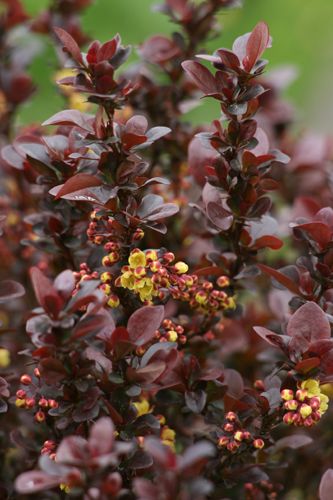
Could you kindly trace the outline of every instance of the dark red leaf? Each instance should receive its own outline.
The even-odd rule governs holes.
[[[90,187],[99,186],[102,184],[100,180],[94,176],[86,174],[78,174],[68,179],[68,180],[64,183],[54,198],[58,199],[65,195],[84,189]]]
[[[195,83],[202,92],[206,94],[213,94],[217,92],[216,84],[214,76],[210,72],[206,67],[199,63],[195,61],[189,61],[191,60],[182,62],[182,66],[185,71]]]
[[[247,71],[250,71],[268,46],[270,41],[269,29],[265,22],[259,22],[255,27],[249,37],[247,41],[246,50],[246,58],[243,62],[244,66]]]
[[[322,500],[331,500],[332,498],[333,484],[333,469],[330,469],[326,470],[321,479],[319,489],[319,499]]]
[[[128,332],[130,341],[134,342],[138,347],[148,342],[153,339],[156,330],[159,328],[164,317],[164,306],[146,306],[139,309],[133,313],[129,319],[127,327]]]
[[[59,27],[55,27],[54,30],[59,39],[62,43],[67,52],[69,53],[76,62],[82,65],[84,65],[84,63],[82,55],[79,47],[77,43],[70,34],[61,28]]]
[[[284,274],[270,267],[263,264],[258,264],[258,267],[264,272],[269,275],[286,288],[297,295],[299,295],[299,288],[296,282],[294,281]]]
[[[20,297],[24,295],[25,294],[25,290],[23,286],[15,281],[11,280],[2,280],[4,281],[0,281],[0,303],[2,303],[10,301]]]

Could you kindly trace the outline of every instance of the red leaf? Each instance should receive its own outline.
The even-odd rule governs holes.
[[[62,478],[57,476],[51,476],[46,473],[41,471],[32,471],[23,473],[18,476],[15,482],[15,488],[18,493],[23,494],[29,494],[36,493],[40,491],[53,488],[57,486],[62,482]]]
[[[303,360],[297,363],[294,368],[298,373],[306,374],[307,373],[320,365],[320,358],[316,357],[312,357]]]
[[[327,244],[331,241],[333,233],[329,226],[324,223],[320,222],[310,222],[312,223],[307,223],[295,226],[295,229],[298,230],[299,229],[305,231],[310,237],[312,239],[319,244],[321,248],[325,248]]]
[[[269,248],[274,249],[278,249],[282,247],[283,245],[283,241],[276,237],[271,235],[266,235],[257,239],[252,247],[253,248],[259,249],[268,247]]]
[[[291,337],[290,348],[296,352],[304,352],[310,343],[323,339],[329,339],[331,336],[330,324],[325,314],[319,306],[314,302],[307,302],[298,309],[291,317],[287,326],[287,334]]]
[[[296,294],[297,295],[299,295],[299,288],[297,284],[291,279],[287,276],[280,272],[270,267],[263,264],[258,264],[258,267],[264,272],[268,274],[278,282],[281,284],[290,291]]]
[[[62,43],[67,52],[70,54],[75,61],[82,65],[84,65],[84,63],[80,49],[77,43],[72,37],[71,35],[61,28],[55,26],[54,30],[59,39]]]
[[[115,38],[103,44],[99,49],[97,53],[97,62],[103,61],[107,61],[111,59],[115,53],[117,46],[117,41]]]
[[[0,303],[2,303],[10,301],[20,297],[24,295],[25,294],[25,290],[23,286],[19,283],[16,282],[12,280],[2,280],[4,281],[0,281]]]
[[[61,302],[59,298],[58,294],[51,281],[36,267],[32,267],[30,270],[30,276],[35,294],[38,302],[43,307],[46,312],[50,312],[56,316],[57,306],[61,307]]]
[[[105,455],[111,452],[112,450],[114,439],[114,427],[113,423],[111,419],[107,417],[102,417],[93,425],[91,429],[90,434],[88,441],[88,445],[90,453],[92,457],[98,456]]]
[[[67,194],[71,193],[90,187],[97,186],[101,185],[101,181],[95,177],[91,175],[85,174],[78,174],[68,179],[66,182],[65,182],[57,193],[54,199],[58,199]]]
[[[246,49],[246,57],[244,62],[243,60],[244,68],[248,71],[250,71],[268,46],[270,41],[269,28],[265,22],[259,22],[255,27],[252,32],[247,42]]]
[[[319,488],[319,496],[320,500],[331,500],[332,498],[333,484],[333,469],[328,469],[322,476]]]
[[[90,133],[94,133],[94,128],[92,123],[92,119],[91,115],[81,112],[77,110],[68,109],[59,112],[54,115],[47,120],[42,123],[43,126],[54,125],[67,125],[76,126]]]
[[[216,84],[214,76],[210,72],[206,67],[199,63],[195,61],[189,61],[191,60],[182,62],[182,66],[185,71],[195,83],[201,91],[202,90],[205,94],[213,94],[217,92]]]
[[[154,336],[155,332],[159,327],[164,317],[164,306],[146,306],[139,309],[133,313],[129,319],[127,327],[128,332],[130,341],[134,342],[138,347],[150,341]]]

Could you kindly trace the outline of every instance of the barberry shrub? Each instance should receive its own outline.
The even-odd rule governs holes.
[[[231,48],[219,48],[210,56],[203,46],[218,30],[217,14],[239,3],[234,0],[167,0],[158,7],[177,25],[172,37],[153,35],[138,47],[139,63],[123,66],[130,53],[118,34],[106,42],[90,41],[80,27],[79,12],[90,4],[90,0],[55,0],[35,20],[29,20],[19,0],[2,1],[1,27],[0,100],[1,167],[4,179],[1,192],[0,371],[0,498],[80,499],[167,500],[315,498],[330,500],[333,483],[333,456],[329,398],[333,392],[333,342],[330,331],[333,318],[333,191],[331,183],[332,152],[329,139],[310,132],[298,135],[292,131],[293,111],[280,95],[292,75],[285,69],[266,72],[266,51],[273,44],[267,24],[261,20],[251,32],[238,37]],[[29,34],[51,35],[60,64],[55,76],[65,107],[42,123],[19,129],[15,124],[15,112],[36,88],[11,43],[11,31],[20,24]],[[200,97],[216,100],[216,118],[211,125],[193,126],[184,113],[199,103]]]

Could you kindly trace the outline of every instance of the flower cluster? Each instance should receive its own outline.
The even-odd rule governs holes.
[[[224,433],[218,437],[218,447],[226,450],[231,453],[235,453],[238,451],[243,452],[247,449],[252,450],[258,450],[264,448],[265,442],[261,437],[254,437],[250,431],[244,429],[235,412],[230,411],[226,415],[224,424],[222,428]]]
[[[283,416],[283,422],[289,425],[294,425],[299,426],[310,427],[319,422],[319,421],[328,408],[328,396],[322,393],[320,388],[319,381],[314,379],[309,379],[302,382],[299,382],[296,391],[289,389],[283,389],[281,392],[281,397],[284,402],[283,405],[283,409],[287,411]]]
[[[48,414],[49,410],[58,408],[58,402],[54,399],[49,399],[39,394],[38,388],[33,381],[38,382],[40,375],[38,368],[36,368],[34,376],[34,381],[33,380],[31,376],[27,374],[23,374],[20,379],[21,384],[26,388],[17,390],[15,403],[17,407],[34,411],[34,418],[37,423],[41,423],[44,422]]]
[[[210,281],[201,279],[195,274],[187,274],[188,270],[188,265],[182,261],[174,262],[175,258],[174,254],[170,252],[151,250],[142,251],[136,248],[132,250],[128,259],[128,265],[122,267],[121,271],[121,275],[116,281],[116,285],[130,290],[139,295],[141,301],[151,302],[155,296],[162,301],[169,295],[174,299],[188,303],[191,308],[197,309],[206,314],[213,314],[221,310],[230,309],[235,309],[235,304],[234,297],[228,295],[223,289],[229,286],[230,282],[226,276],[220,276],[216,281],[216,289]]]

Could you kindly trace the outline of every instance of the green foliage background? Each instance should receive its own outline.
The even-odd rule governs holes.
[[[333,66],[332,35],[333,0],[244,0],[244,8],[231,10],[218,16],[223,29],[220,37],[210,42],[209,47],[212,51],[218,47],[230,47],[235,37],[251,30],[259,20],[264,20],[269,24],[273,40],[273,46],[266,55],[270,61],[270,68],[283,64],[294,64],[298,70],[299,75],[296,81],[289,88],[287,94],[298,107],[303,122],[321,129],[330,130],[330,117],[333,113],[330,95],[333,78],[331,70]],[[135,60],[135,46],[139,45],[146,37],[156,33],[171,33],[175,27],[160,12],[155,12],[151,9],[160,0],[95,0],[94,4],[87,9],[83,17],[83,26],[91,37],[105,41],[119,31],[124,43],[133,45],[133,53],[132,60]],[[56,65],[53,48],[50,42],[48,47],[35,60],[31,69],[34,79],[38,83],[39,91],[21,112],[18,120],[22,123],[42,120],[61,108],[62,101],[55,91],[52,78]],[[216,116],[216,104],[205,103],[194,114],[195,121],[208,121]],[[34,14],[48,6],[48,0],[23,0],[29,13]]]

